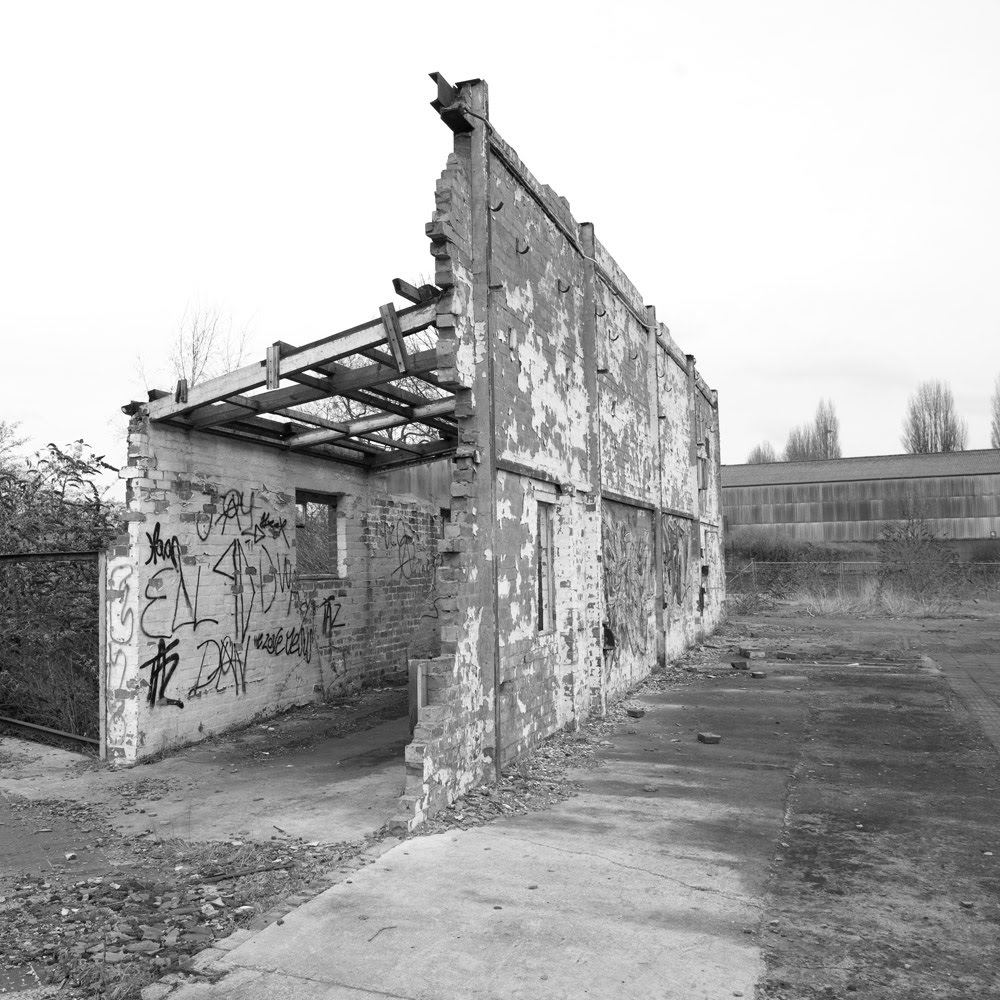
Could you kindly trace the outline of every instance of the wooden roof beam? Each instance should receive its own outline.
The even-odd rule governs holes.
[[[279,415],[286,416],[295,421],[329,429],[346,432],[348,425],[338,422],[329,420],[320,416],[299,410],[286,409],[275,412]],[[379,445],[407,450],[414,450],[410,446],[391,438],[369,433],[358,435],[362,440],[369,441]],[[378,454],[381,450],[372,448],[367,450],[374,454]]]
[[[419,461],[430,461],[455,451],[457,446],[455,442],[443,441],[436,441],[414,446],[405,449],[400,446],[398,451],[387,452],[373,458],[369,467],[374,471],[380,471],[387,470],[396,466],[415,464]]]
[[[376,319],[305,346],[293,352],[272,359],[272,382],[288,378],[293,375],[385,343],[389,338],[381,315]],[[268,382],[267,360],[248,365],[190,388],[185,402],[176,401],[171,397],[165,397],[148,403],[150,419],[157,421],[184,415],[200,407],[259,388]],[[403,310],[397,314],[400,336],[405,337],[433,324],[436,318],[436,298]]]
[[[453,413],[457,402],[453,396],[424,406],[414,407],[408,415],[392,414],[383,414],[361,418],[346,425],[345,431],[328,429],[312,431],[296,435],[287,441],[291,448],[305,448],[313,445],[336,441],[345,437],[357,435],[410,423],[421,422],[426,418]]]
[[[437,365],[427,370],[415,370],[410,366],[404,375],[413,377],[421,381],[440,388],[440,382],[436,375]],[[360,352],[362,356],[386,365],[392,364],[393,360],[389,355],[376,349],[367,349]]]
[[[338,366],[335,374],[325,379],[313,379],[300,373],[289,377],[302,381],[298,384],[249,396],[238,395],[189,415],[185,419],[196,428],[223,424],[239,417],[247,410],[255,412],[274,412],[287,407],[300,405],[339,394],[341,390],[370,388],[403,377],[393,364],[379,363],[355,369]],[[411,356],[408,375],[434,370],[437,364],[436,350],[430,349]]]
[[[412,412],[413,407],[426,405],[437,401],[416,397],[414,403],[399,403],[359,392],[351,394],[348,398],[381,412],[406,417]],[[456,435],[456,426],[449,417],[434,417],[428,416],[423,423],[444,435],[451,436]]]

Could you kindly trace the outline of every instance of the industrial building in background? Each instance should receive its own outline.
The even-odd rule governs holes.
[[[453,87],[437,74],[434,107],[455,135],[427,230],[435,266],[433,284],[393,283],[405,307],[388,303],[370,309],[371,320],[309,345],[274,344],[262,361],[195,386],[184,384],[129,406],[128,531],[107,555],[102,703],[106,755],[127,764],[285,709],[394,677],[409,677],[414,728],[397,823],[408,828],[558,729],[575,727],[716,626],[724,601],[717,398],[595,234],[594,225],[576,222],[566,201],[536,179],[490,123],[486,84],[475,79]]]
[[[1000,558],[1000,450],[976,450],[927,454],[913,454],[721,466],[724,521],[728,538],[735,542],[742,533],[753,532],[805,543],[878,543],[888,527],[908,518],[922,520],[935,538],[946,541],[963,557]]]

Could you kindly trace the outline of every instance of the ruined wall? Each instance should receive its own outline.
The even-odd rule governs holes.
[[[488,407],[481,402],[490,390],[477,375],[485,360],[483,338],[473,322],[473,161],[483,155],[482,142],[476,151],[469,133],[455,137],[455,148],[435,188],[435,212],[426,229],[435,263],[435,284],[445,292],[438,301],[435,325],[438,331],[438,377],[442,385],[457,391],[458,449],[452,464],[449,512],[438,547],[437,592],[440,621],[440,655],[410,661],[421,705],[412,741],[406,748],[406,786],[395,821],[400,827],[411,827],[489,774],[493,752],[494,676],[492,554],[491,426]]]
[[[428,505],[374,491],[361,472],[260,446],[150,423],[141,411],[129,426],[128,533],[113,548],[108,559],[107,738],[110,759],[129,762],[312,699],[353,689],[405,669],[415,635],[423,652],[437,652],[433,589],[440,513]],[[326,565],[300,567],[296,490],[329,496],[335,503],[336,540]]]
[[[412,824],[502,762],[507,762],[560,727],[571,726],[630,689],[667,655],[675,655],[718,621],[722,602],[705,606],[701,584],[720,564],[714,482],[699,490],[699,448],[711,437],[709,454],[717,455],[717,416],[711,406],[700,431],[697,375],[618,264],[593,237],[593,227],[575,222],[567,202],[533,177],[512,148],[489,126],[485,84],[473,80],[447,99],[468,107],[467,130],[455,122],[455,150],[437,186],[435,214],[427,229],[436,263],[435,281],[448,292],[438,307],[439,361],[458,397],[459,447],[453,466],[451,519],[445,526],[439,580],[443,655],[414,664],[426,681],[426,700],[407,756],[409,779],[403,821]]]

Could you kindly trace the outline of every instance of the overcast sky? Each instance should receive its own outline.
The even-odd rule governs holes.
[[[757,0],[460,4],[334,3],[33,3],[0,7],[0,419],[18,420],[35,445],[83,438],[124,465],[121,404],[144,396],[139,357],[153,386],[170,387],[166,351],[187,309],[215,308],[248,334],[255,358],[274,340],[304,343],[377,315],[396,275],[414,281],[433,272],[424,227],[452,136],[427,104],[435,95],[428,71],[489,82],[492,120],[538,178],[569,199],[576,219],[589,222],[720,396],[723,462],[741,462],[760,440],[782,449],[790,427],[810,419],[821,396],[836,404],[844,455],[897,453],[906,398],[924,378],[950,381],[973,448],[989,447],[989,395],[1000,366],[1000,2],[994,0],[821,2]]]

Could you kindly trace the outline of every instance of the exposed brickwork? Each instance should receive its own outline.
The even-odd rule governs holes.
[[[439,515],[437,509],[375,492],[362,473],[269,449],[154,424],[140,414],[131,421],[128,481],[129,534],[116,545],[108,561],[108,756],[127,762],[317,698],[374,683],[386,674],[405,672],[410,652],[437,653],[434,585]],[[335,501],[337,553],[327,572],[298,572],[295,490],[328,495]]]
[[[633,686],[663,657],[676,655],[719,620],[724,593],[718,502],[718,413],[693,368],[618,265],[552,190],[536,181],[513,150],[472,115],[473,131],[456,135],[455,150],[438,185],[435,217],[428,226],[438,283],[450,290],[440,324],[454,384],[463,386],[458,407],[460,447],[453,469],[451,522],[445,526],[438,590],[442,619],[442,656],[416,664],[426,677],[426,699],[408,755],[409,783],[400,822],[412,823],[471,784],[500,758],[507,761],[558,729],[572,726]],[[476,115],[489,117],[484,84],[474,82],[461,87],[461,99]],[[542,553],[540,509],[551,519],[551,553]]]

